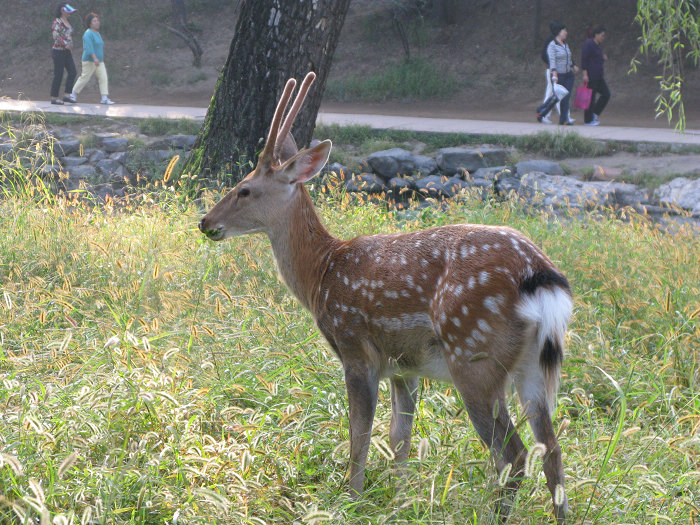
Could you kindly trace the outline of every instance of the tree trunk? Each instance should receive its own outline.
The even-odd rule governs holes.
[[[230,174],[234,183],[251,170],[248,163],[255,163],[257,154],[261,149],[280,94],[287,79],[294,76],[299,82],[308,71],[316,72],[317,78],[297,118],[292,132],[300,148],[310,142],[332,59],[350,0],[243,0],[234,38],[231,44],[228,58],[219,78],[203,125],[183,172],[205,178],[218,178],[223,174]]]

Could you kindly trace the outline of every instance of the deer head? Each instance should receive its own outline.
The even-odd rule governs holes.
[[[280,218],[292,199],[298,184],[303,183],[314,177],[327,162],[332,145],[330,140],[326,140],[311,148],[298,151],[290,131],[297,114],[316,75],[312,71],[305,76],[296,98],[282,124],[282,117],[297,83],[293,78],[288,80],[275,111],[264,149],[260,154],[255,168],[205,215],[199,224],[199,229],[212,240],[219,241],[231,236],[267,231],[270,226],[279,222]]]

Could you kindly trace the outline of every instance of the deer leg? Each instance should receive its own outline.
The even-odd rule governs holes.
[[[549,409],[546,402],[540,401],[528,406],[529,422],[535,439],[546,446],[546,451],[543,461],[543,469],[545,473],[548,488],[552,496],[554,507],[554,512],[557,523],[564,524],[568,506],[568,500],[564,491],[564,474],[561,449],[555,434]]]
[[[527,451],[508,414],[505,397],[501,394],[490,399],[480,398],[468,395],[480,391],[476,385],[472,385],[468,392],[460,388],[469,415],[479,435],[490,449],[495,459],[497,469],[500,475],[510,464],[510,471],[498,504],[499,521],[504,522],[509,514],[514,495],[521,483],[524,472],[524,464]]]
[[[349,484],[350,492],[353,497],[359,496],[363,490],[366,463],[370,442],[373,421],[377,401],[379,377],[377,371],[366,363],[350,363],[345,366],[345,379],[349,403],[350,457],[350,479]]]
[[[395,456],[395,460],[397,464],[403,463],[407,460],[410,449],[411,436],[419,378],[415,377],[410,377],[406,378],[397,376],[390,379],[391,391],[392,413],[390,432],[390,444]]]

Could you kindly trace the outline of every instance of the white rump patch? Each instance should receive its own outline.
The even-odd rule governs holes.
[[[538,350],[542,348],[547,337],[555,341],[563,341],[568,322],[572,312],[573,303],[569,294],[561,288],[540,287],[531,294],[524,295],[515,307],[520,317],[538,327],[538,339],[537,344]]]

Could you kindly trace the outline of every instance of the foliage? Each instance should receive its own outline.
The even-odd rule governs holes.
[[[174,134],[196,135],[200,130],[202,123],[201,121],[183,118],[178,120],[159,118],[148,118],[137,120],[140,132],[146,135],[153,136],[158,136]]]
[[[454,77],[440,70],[427,59],[419,57],[409,59],[405,59],[399,62],[382,68],[378,71],[367,75],[352,75],[342,79],[329,81],[326,88],[325,96],[330,100],[349,101],[423,100],[430,98],[444,98],[454,93],[458,88],[458,82]]]
[[[488,453],[472,430],[454,388],[432,381],[422,382],[415,425],[414,447],[405,478],[393,478],[388,458],[389,388],[382,384],[368,467],[368,491],[357,503],[343,495],[348,443],[347,411],[341,370],[311,320],[277,280],[268,243],[261,235],[212,244],[196,231],[201,208],[207,208],[223,193],[207,193],[199,206],[171,190],[145,193],[116,208],[75,202],[38,200],[5,186],[0,216],[0,522],[105,523],[419,523],[494,522],[492,502],[499,485]],[[315,192],[320,212],[332,232],[344,238],[363,233],[389,233],[455,222],[508,224],[523,231],[545,250],[570,277],[576,301],[556,419],[560,429],[573,523],[692,523],[699,513],[700,349],[698,298],[700,239],[688,230],[665,234],[642,217],[624,212],[625,223],[604,209],[577,218],[529,212],[515,201],[485,202],[467,195],[440,210],[419,207],[398,214],[380,206],[352,204],[345,194]],[[539,472],[526,480],[513,509],[512,523],[548,523],[551,499]],[[37,178],[28,170],[22,180]]]
[[[641,26],[640,53],[652,53],[659,56],[659,62],[663,67],[663,73],[658,76],[660,92],[655,101],[657,116],[665,114],[670,124],[673,120],[675,111],[676,129],[681,130],[685,129],[685,111],[683,101],[684,64],[689,63],[697,67],[700,56],[700,19],[698,15],[698,4],[696,0],[638,0],[636,22]],[[632,70],[636,72],[639,61],[635,56],[632,62]]]

